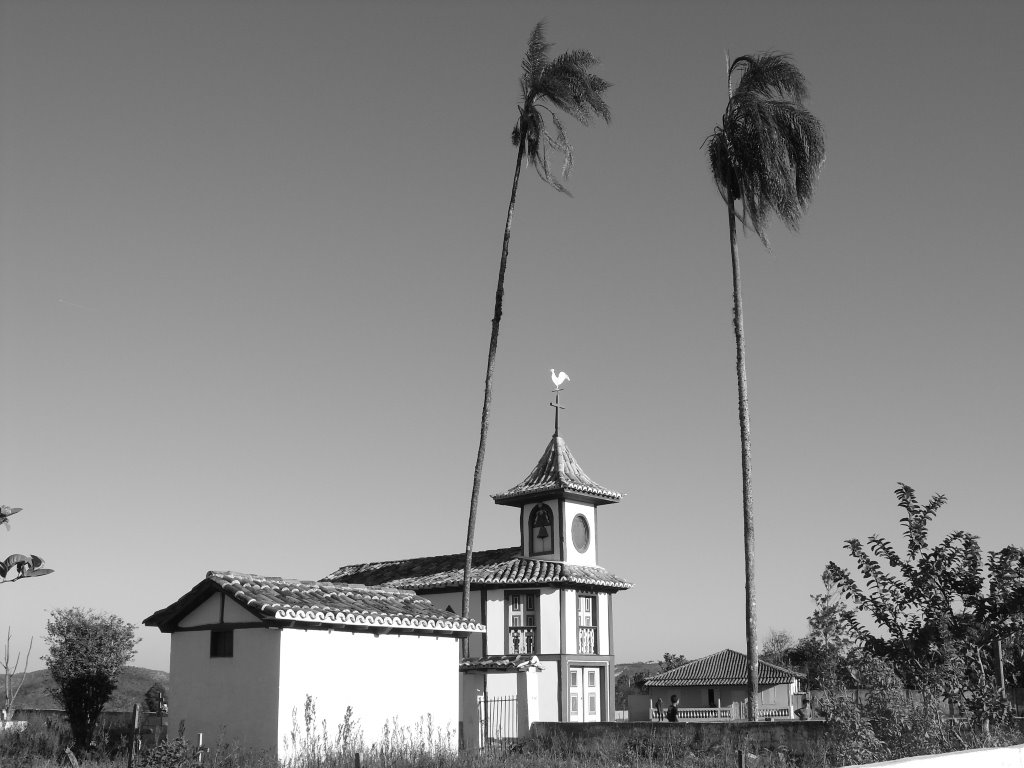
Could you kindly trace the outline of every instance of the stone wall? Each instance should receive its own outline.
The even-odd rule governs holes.
[[[664,753],[681,755],[687,752],[724,751],[734,752],[741,749],[756,754],[762,750],[787,751],[792,755],[812,757],[821,753],[820,745],[825,735],[826,725],[823,720],[805,721],[741,722],[629,722],[571,723],[537,722],[531,728],[531,735],[541,746],[562,749],[583,755],[589,754],[615,756],[627,752],[641,757]]]

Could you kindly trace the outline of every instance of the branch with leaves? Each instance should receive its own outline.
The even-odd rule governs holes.
[[[54,571],[44,568],[44,560],[37,555],[12,554],[0,562],[0,583],[12,582],[24,578],[46,575]],[[0,506],[0,522],[6,529],[10,530],[9,518],[23,510],[19,507],[4,506]],[[7,578],[9,573],[17,574],[11,578]]]
[[[831,561],[824,577],[836,585],[851,609],[844,619],[869,653],[891,661],[909,687],[939,686],[946,697],[985,722],[1005,715],[1005,701],[999,687],[997,643],[1024,630],[1024,550],[1010,546],[983,557],[977,536],[961,530],[950,533],[933,546],[929,542],[929,527],[947,498],[936,494],[926,503],[919,502],[913,488],[901,483],[895,492],[904,516],[900,519],[907,552],[902,555],[888,539],[872,534],[865,543],[853,538],[844,545],[855,562],[855,574]]]

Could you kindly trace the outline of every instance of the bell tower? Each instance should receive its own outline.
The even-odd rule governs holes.
[[[506,492],[492,495],[496,504],[519,507],[522,548],[521,557],[586,566],[597,566],[597,531],[596,510],[598,506],[618,502],[622,495],[596,483],[589,478],[574,458],[559,430],[559,411],[564,407],[559,404],[560,382],[556,381],[555,400],[551,405],[555,408],[555,431],[536,466],[524,480]]]

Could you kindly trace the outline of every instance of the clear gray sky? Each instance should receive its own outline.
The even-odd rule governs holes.
[[[700,146],[726,104],[725,56],[773,49],[791,53],[809,81],[811,107],[827,128],[828,160],[799,236],[773,226],[771,254],[752,237],[741,242],[748,338],[760,625],[801,634],[827,560],[843,558],[842,540],[877,533],[899,537],[896,482],[951,498],[935,529],[977,532],[987,550],[1024,542],[1020,493],[1022,405],[1024,101],[1018,97],[1024,5],[1017,2],[786,3],[578,2],[193,2],[0,0],[0,499],[26,509],[0,537],[0,551],[40,553],[56,573],[0,588],[0,629],[10,624],[19,648],[34,634],[37,667],[47,610],[75,605],[113,612],[135,622],[178,597],[214,568],[314,579],[345,563],[458,552],[463,549],[495,278],[515,156],[508,136],[515,120],[520,59],[532,25],[544,17],[556,51],[584,46],[600,57],[614,119],[610,126],[567,125],[578,155],[568,199],[524,171],[515,220],[477,543],[482,549],[517,543],[515,512],[488,500],[528,474],[553,431],[548,368],[569,372],[561,431],[592,479],[629,495],[599,512],[599,561],[637,587],[615,599],[616,655],[622,661],[743,647],[741,509],[727,220]],[[169,642],[145,628],[136,664],[167,669]]]

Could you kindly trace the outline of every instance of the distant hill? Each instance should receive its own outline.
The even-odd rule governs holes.
[[[634,675],[639,672],[643,672],[648,676],[652,676],[661,672],[659,661],[645,661],[643,662],[635,662],[619,664],[615,664],[615,677],[617,678],[624,674],[631,678]]]
[[[135,703],[143,704],[146,691],[155,683],[160,682],[168,692],[170,698],[169,676],[167,672],[129,666],[124,669],[118,678],[117,688],[104,709],[113,711],[130,710]],[[59,707],[47,691],[54,686],[49,670],[44,669],[27,673],[23,686],[15,701],[15,707],[19,709],[51,709]],[[19,675],[16,680],[21,680]]]

